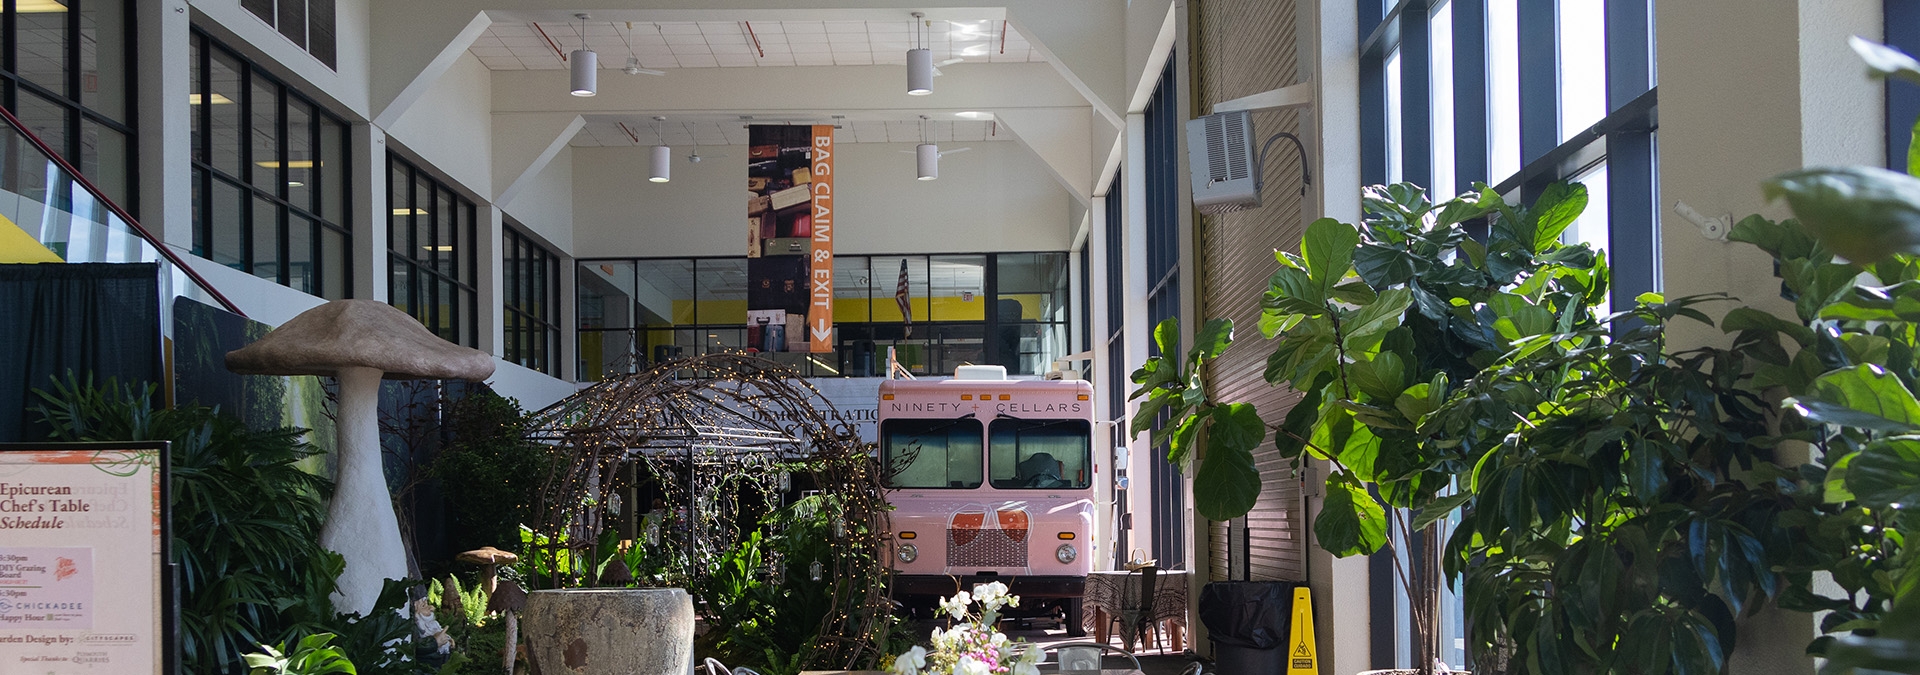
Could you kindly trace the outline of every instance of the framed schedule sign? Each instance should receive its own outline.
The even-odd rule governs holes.
[[[34,675],[172,674],[174,656],[168,516],[167,443],[78,443],[74,444],[0,444],[0,673]]]

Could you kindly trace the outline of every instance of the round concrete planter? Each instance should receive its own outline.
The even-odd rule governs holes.
[[[529,595],[520,619],[534,675],[684,675],[691,663],[694,615],[692,600],[683,589],[588,589],[535,591]]]

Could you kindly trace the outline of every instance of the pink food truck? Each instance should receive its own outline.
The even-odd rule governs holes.
[[[1086,578],[1096,558],[1096,476],[1099,472],[1092,443],[1094,409],[1091,384],[1078,380],[1010,380],[999,366],[961,366],[949,380],[891,380],[881,383],[877,434],[892,506],[892,566],[896,573],[894,596],[911,608],[931,606],[933,598],[989,581],[1005,582],[1023,601],[1022,610],[1063,611],[1070,635],[1081,636],[1081,599]]]

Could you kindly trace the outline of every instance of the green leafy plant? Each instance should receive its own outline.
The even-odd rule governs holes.
[[[445,419],[450,439],[433,459],[427,473],[438,480],[449,522],[446,533],[450,550],[463,551],[489,546],[506,547],[520,538],[520,523],[533,522],[533,507],[542,485],[555,463],[550,447],[525,440],[527,418],[517,403],[480,385],[452,404]]]
[[[236,419],[206,406],[161,407],[154,401],[155,387],[123,385],[112,379],[98,385],[71,375],[40,392],[39,412],[59,442],[170,440],[173,552],[181,568],[183,662],[195,673],[239,673],[246,667],[245,656],[259,644],[297,644],[322,632],[338,636],[338,650],[349,657],[361,675],[414,675],[432,671],[411,660],[410,621],[400,611],[406,604],[406,583],[390,580],[374,609],[366,616],[336,613],[329,598],[343,565],[341,557],[317,544],[330,482],[297,466],[316,452],[300,440],[305,431],[294,428],[252,430]]]
[[[1218,402],[1208,393],[1205,365],[1233,345],[1233,324],[1217,319],[1203,325],[1183,364],[1173,360],[1178,324],[1166,321],[1154,331],[1161,353],[1132,375],[1143,401],[1131,424],[1136,432],[1157,428],[1152,441],[1168,446],[1170,460],[1184,465],[1197,456],[1201,463],[1194,475],[1196,510],[1211,520],[1230,520],[1250,511],[1261,485],[1250,454],[1270,429],[1280,454],[1298,464],[1309,457],[1327,462],[1326,498],[1313,526],[1319,545],[1337,555],[1372,554],[1390,543],[1431,537],[1431,523],[1466,501],[1454,479],[1472,467],[1468,455],[1428,420],[1460,383],[1536,336],[1596,326],[1595,306],[1605,301],[1609,279],[1602,257],[1583,244],[1563,245],[1559,236],[1583,212],[1588,196],[1579,184],[1550,185],[1531,207],[1511,206],[1485,185],[1455,199],[1433,204],[1416,185],[1368,187],[1363,201],[1367,219],[1358,227],[1325,218],[1308,225],[1299,253],[1281,252],[1262,301],[1261,333],[1275,342],[1264,373],[1268,382],[1297,389],[1304,397],[1275,425],[1246,403]],[[1431,555],[1395,561],[1398,580],[1414,602],[1415,663],[1431,665],[1439,650],[1434,629],[1440,561]]]
[[[278,649],[268,645],[261,645],[259,653],[246,654],[245,659],[251,675],[332,675],[336,674],[357,675],[358,671],[350,660],[338,648],[327,645],[337,636],[325,633],[304,637],[294,643],[284,644]]]
[[[39,411],[59,441],[119,441],[164,440],[171,442],[173,550],[181,569],[183,659],[191,671],[203,673],[234,672],[254,645],[271,642],[294,633],[319,633],[332,612],[324,602],[342,565],[340,558],[317,544],[329,482],[296,466],[315,452],[300,441],[301,429],[250,430],[238,420],[206,407],[186,406],[169,409],[156,405],[153,386],[140,388],[110,380],[100,385],[70,376],[40,394]]]

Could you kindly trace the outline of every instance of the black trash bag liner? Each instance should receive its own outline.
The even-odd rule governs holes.
[[[1207,629],[1209,638],[1219,645],[1264,650],[1283,646],[1289,637],[1292,589],[1306,585],[1301,582],[1262,582],[1210,582],[1203,587],[1199,601],[1198,616]]]

